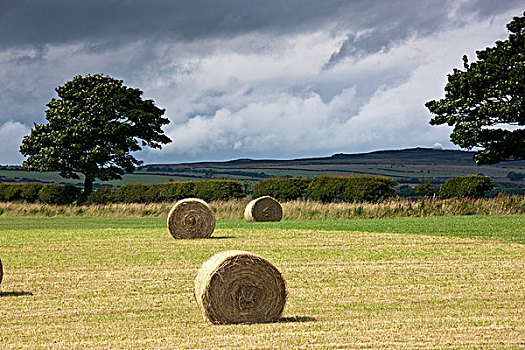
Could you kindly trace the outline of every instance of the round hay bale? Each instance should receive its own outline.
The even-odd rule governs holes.
[[[280,221],[283,215],[282,208],[278,201],[273,198],[269,196],[264,196],[253,200],[246,206],[244,214],[245,220],[248,222],[269,222]]]
[[[179,201],[173,206],[169,213],[167,221],[168,230],[173,237],[177,239],[198,238],[206,238],[210,237],[214,230],[215,226],[215,217],[213,212],[209,205],[204,200],[193,198],[188,198]]]
[[[257,323],[274,322],[280,318],[286,302],[286,293],[285,282],[277,268],[264,258],[249,252],[232,250],[219,253],[213,256],[202,265],[195,279],[194,294],[204,318],[215,324]]]

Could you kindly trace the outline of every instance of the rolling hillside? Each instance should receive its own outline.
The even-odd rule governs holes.
[[[287,160],[261,160],[241,159],[223,162],[205,162],[170,164],[151,164],[140,167],[135,173],[125,175],[123,180],[100,182],[96,184],[120,186],[126,183],[140,183],[151,184],[172,181],[183,181],[207,179],[232,179],[255,182],[268,177],[276,176],[299,177],[313,177],[325,174],[339,175],[362,174],[382,175],[390,177],[401,183],[412,184],[419,183],[419,179],[430,179],[437,183],[442,182],[448,178],[471,174],[482,174],[491,177],[495,182],[504,183],[509,182],[508,173],[512,172],[525,174],[525,162],[509,162],[486,166],[476,166],[473,156],[474,152],[469,152],[454,150],[436,150],[425,148],[411,148],[413,149],[379,151],[359,154],[338,154],[328,157]],[[28,172],[18,167],[2,167],[0,171],[0,182],[27,182],[31,181],[80,184],[80,180],[68,180],[60,178],[57,173],[42,173]],[[523,179],[513,184],[525,184]]]
[[[382,175],[394,178],[398,182],[413,183],[418,182],[422,178],[427,178],[442,181],[448,178],[470,174],[483,174],[498,182],[508,182],[507,174],[512,171],[519,173],[525,172],[525,162],[509,162],[486,166],[477,166],[473,158],[474,152],[469,152],[454,150],[436,150],[424,148],[415,148],[411,149],[379,151],[359,154],[336,154],[330,157],[318,158],[309,158],[290,160],[259,160],[241,159],[224,162],[207,162],[172,164],[153,164],[140,167],[141,172],[208,178],[233,178],[245,180],[255,180],[272,176],[284,176],[311,177],[327,174],[341,175],[360,174]]]

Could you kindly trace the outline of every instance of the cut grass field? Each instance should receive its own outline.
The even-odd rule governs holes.
[[[291,221],[249,224],[239,220],[219,220],[211,239],[191,240],[174,240],[168,232],[163,218],[0,217],[0,257],[4,265],[4,279],[0,288],[0,348],[12,349],[63,348],[191,348],[206,349],[229,348],[384,348],[417,349],[453,348],[524,349],[525,343],[525,216],[457,216],[453,217]],[[268,258],[280,269],[287,283],[288,301],[280,322],[267,324],[214,326],[203,320],[193,296],[193,282],[199,266],[215,253],[230,249],[247,250]]]

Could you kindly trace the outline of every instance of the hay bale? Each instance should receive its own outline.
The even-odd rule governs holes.
[[[277,321],[282,313],[286,300],[285,282],[277,268],[264,258],[248,252],[231,250],[219,253],[212,257],[202,265],[195,280],[194,294],[204,318],[215,324],[260,323]]]
[[[245,220],[248,222],[263,222],[280,221],[283,215],[282,208],[278,201],[273,198],[269,196],[264,196],[253,200],[246,206],[244,214]]]
[[[188,198],[179,201],[173,206],[169,213],[167,221],[168,230],[173,237],[177,239],[198,238],[206,238],[210,237],[214,230],[215,226],[215,217],[213,212],[209,205],[204,200],[193,198]]]

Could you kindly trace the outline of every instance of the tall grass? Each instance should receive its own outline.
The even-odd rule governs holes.
[[[500,196],[490,199],[461,199],[455,198],[443,200],[433,199],[422,199],[412,200],[396,198],[374,203],[370,202],[358,203],[325,203],[314,201],[295,200],[281,203],[283,208],[284,220],[311,220],[367,218],[420,217],[462,215],[512,215],[525,213],[525,196]],[[0,216],[46,216],[50,217],[63,216],[108,217],[165,217],[174,203],[126,204],[121,203],[101,205],[54,205],[20,202],[1,202],[0,207]],[[247,198],[242,200],[214,201],[210,203],[218,219],[242,219],[245,207],[249,201]]]

